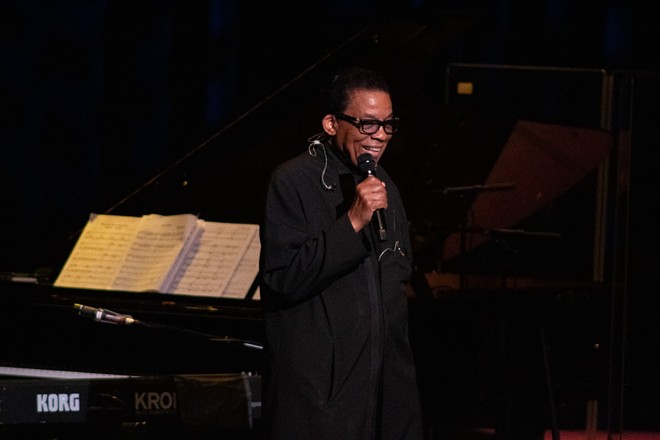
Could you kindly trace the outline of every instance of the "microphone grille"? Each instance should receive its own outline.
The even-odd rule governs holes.
[[[368,153],[364,153],[357,157],[358,167],[361,173],[365,176],[371,175],[375,174],[375,172],[377,165],[372,155]]]

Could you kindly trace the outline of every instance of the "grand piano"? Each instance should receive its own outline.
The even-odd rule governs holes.
[[[591,120],[578,127],[567,121],[538,122],[533,114],[483,112],[439,102],[419,91],[419,73],[436,73],[439,89],[451,75],[429,66],[438,59],[420,56],[432,46],[436,30],[419,24],[405,28],[382,24],[360,31],[337,51],[322,59],[281,88],[113,204],[104,213],[122,215],[194,213],[207,220],[259,224],[262,192],[272,166],[306,148],[305,137],[319,131],[313,94],[325,73],[343,64],[360,62],[383,70],[398,91],[400,114],[406,125],[394,141],[383,164],[398,183],[408,206],[417,264],[411,303],[411,336],[416,354],[428,431],[497,425],[503,430],[530,428],[510,426],[511,413],[501,414],[503,407],[521,409],[531,397],[535,405],[525,407],[539,420],[536,426],[552,426],[563,408],[572,417],[575,403],[597,398],[590,387],[601,378],[601,351],[594,353],[593,346],[604,333],[602,318],[607,306],[600,283],[591,274],[593,230],[587,243],[556,239],[573,226],[558,221],[576,213],[567,212],[586,192],[594,203],[597,168],[608,152],[609,141]],[[79,235],[72,233],[51,258],[50,271],[3,273],[0,300],[0,372],[6,397],[53,380],[84,381],[92,392],[89,419],[46,423],[44,419],[19,416],[3,421],[6,411],[0,411],[0,428],[13,435],[28,427],[45,436],[76,425],[109,427],[113,435],[162,432],[162,428],[190,430],[179,414],[166,421],[122,413],[112,405],[93,400],[108,394],[106,381],[116,381],[116,389],[140,385],[140,381],[157,380],[187,396],[200,380],[213,380],[221,390],[239,383],[240,400],[251,411],[248,420],[225,417],[225,424],[206,426],[207,419],[190,423],[244,438],[253,436],[258,420],[259,375],[263,372],[261,311],[258,300],[198,297],[163,294],[55,288],[52,283]],[[531,143],[542,150],[524,159],[556,159],[549,181],[535,181],[534,176],[520,172],[520,151]],[[76,303],[135,317],[142,325],[116,325],[98,322],[75,313]],[[556,351],[559,364],[548,364],[545,335],[558,344],[566,340],[558,325],[581,335],[568,352]],[[570,148],[554,150],[555,145],[588,147],[589,154],[564,168]],[[587,381],[578,397],[562,389],[557,399],[557,382]],[[509,217],[486,218],[495,206],[500,206]],[[530,191],[547,191],[548,199],[530,201]],[[600,82],[589,79],[591,90],[600,97]],[[578,226],[592,228],[592,212]],[[406,66],[392,63],[393,58],[412,61]],[[521,388],[541,393],[532,397]],[[63,394],[56,391],[39,395]]]

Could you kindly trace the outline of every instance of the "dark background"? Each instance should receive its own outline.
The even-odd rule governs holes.
[[[600,125],[611,133],[614,142],[609,173],[605,277],[606,304],[583,309],[585,329],[572,322],[563,330],[579,332],[580,340],[607,344],[609,319],[616,334],[626,331],[627,415],[636,427],[657,426],[659,380],[657,308],[660,304],[654,290],[658,259],[658,202],[654,155],[657,121],[654,108],[660,94],[656,72],[660,71],[658,7],[641,2],[611,1],[309,1],[300,6],[268,1],[6,1],[0,4],[0,247],[0,272],[38,273],[53,280],[91,211],[130,215],[193,212],[208,220],[258,222],[261,190],[270,169],[277,163],[307,148],[306,138],[319,130],[315,93],[323,77],[339,65],[361,63],[380,69],[392,83],[396,108],[404,124],[383,161],[400,185],[419,244],[418,263],[424,271],[437,268],[436,256],[448,229],[457,225],[466,213],[452,201],[433,199],[429,194],[442,187],[482,183],[515,122],[520,116],[590,128]],[[457,64],[562,68],[578,72],[602,70],[613,82],[602,123],[594,123],[593,93],[558,106],[551,94],[540,100],[503,79],[492,84],[491,92],[503,89],[500,108],[456,110],[445,89],[448,67]],[[572,239],[560,245],[512,243],[534,257],[515,261],[524,275],[562,277],[583,281],[592,279],[594,179],[592,175],[563,200],[522,226],[560,231]],[[476,266],[491,272],[501,270],[501,249],[486,248]],[[599,385],[608,386],[607,365],[615,360],[599,354]],[[543,80],[530,73],[532,87]],[[529,113],[536,105],[549,114]]]
[[[626,2],[618,2],[520,1],[411,2],[381,1],[353,2],[306,2],[305,7],[262,1],[157,2],[96,1],[86,2],[8,1],[2,3],[0,95],[3,104],[0,122],[3,225],[1,266],[4,271],[34,271],[43,267],[57,271],[62,263],[61,244],[84,225],[89,212],[105,212],[176,161],[247,115],[255,122],[255,109],[275,96],[291,96],[280,113],[291,114],[292,127],[281,126],[280,132],[297,130],[294,147],[282,141],[269,149],[288,149],[281,158],[299,152],[306,137],[319,129],[316,125],[300,126],[297,119],[305,106],[313,105],[320,74],[344,62],[373,64],[386,73],[401,96],[397,103],[410,128],[399,137],[415,143],[414,150],[427,152],[435,144],[455,142],[441,130],[456,123],[445,111],[445,72],[449,63],[545,66],[615,70],[655,70],[660,63],[653,47],[659,35],[651,6],[631,6]],[[473,123],[482,137],[498,129],[500,139],[476,141],[501,143],[511,121],[485,118]],[[216,159],[227,161],[238,146],[220,139],[208,148],[217,150]],[[270,134],[259,122],[242,132],[256,143]],[[260,159],[266,171],[279,157],[268,158],[268,147]],[[471,172],[468,163],[452,173]],[[475,167],[489,165],[472,161]]]

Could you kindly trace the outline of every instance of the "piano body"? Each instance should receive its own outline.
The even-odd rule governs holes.
[[[592,312],[594,295],[602,294],[602,285],[592,283],[591,274],[553,282],[556,273],[538,272],[538,264],[518,272],[515,266],[500,266],[509,257],[491,256],[486,260],[499,262],[482,274],[470,273],[469,284],[464,284],[466,272],[484,268],[473,264],[474,253],[487,247],[472,241],[467,249],[454,240],[469,226],[479,226],[493,238],[498,230],[516,228],[533,213],[520,206],[525,216],[484,225],[463,223],[471,215],[475,192],[457,200],[444,196],[443,188],[506,183],[512,174],[496,174],[496,181],[487,177],[506,146],[520,117],[448,110],[418,89],[423,82],[414,72],[431,72],[436,48],[444,43],[431,26],[396,27],[383,24],[363,31],[337,51],[322,60],[111,207],[104,213],[126,215],[194,213],[210,221],[259,223],[262,191],[273,166],[307,148],[305,137],[319,131],[314,100],[310,100],[326,72],[346,63],[370,64],[384,71],[398,92],[400,114],[407,127],[398,134],[383,161],[406,199],[420,267],[414,284],[416,297],[411,303],[411,335],[420,370],[420,382],[429,426],[491,424],[498,421],[502,393],[492,402],[494,382],[507,391],[514,378],[508,376],[511,350],[493,352],[493,329],[505,329],[520,318],[546,316],[543,311],[554,310],[567,322]],[[12,399],[26,390],[38,390],[35,410],[71,408],[87,396],[86,417],[74,423],[110,424],[121,432],[141,426],[157,429],[173,426],[156,415],[128,413],[112,405],[126,393],[141,393],[146,382],[164,399],[176,389],[181,411],[188,403],[182,396],[196,393],[200,381],[215,383],[218,396],[236,396],[222,388],[238,386],[239,404],[251,412],[248,417],[226,417],[222,426],[207,426],[208,420],[193,419],[192,426],[230,430],[233,435],[249,436],[258,417],[259,377],[263,370],[261,309],[255,299],[202,298],[180,295],[54,288],[51,278],[33,274],[35,279],[11,278],[0,284],[0,340],[2,345],[0,399]],[[586,169],[579,168],[553,200],[531,207],[542,211],[576,188],[583,189],[584,178],[592,185],[596,165],[607,153],[608,141],[586,129],[597,150]],[[105,309],[137,318],[141,325],[117,325],[101,323],[74,314],[74,303]],[[31,425],[47,430],[49,419],[0,412],[0,430]],[[76,240],[75,235],[61,247],[60,268]],[[445,258],[445,242],[451,244],[460,261]],[[500,345],[516,345],[506,330]],[[515,161],[495,170],[516,171]],[[468,368],[447,368],[454,359],[456,367],[474,361]],[[456,152],[465,142],[470,143],[470,151]],[[580,130],[560,125],[582,139]],[[183,416],[179,412],[174,418],[179,427]],[[484,382],[471,380],[470,374],[478,375]],[[67,429],[64,420],[53,429]],[[473,351],[465,352],[465,344],[472,344]],[[110,395],[112,402],[97,401]],[[503,240],[487,240],[500,246]],[[518,233],[514,239],[530,238]],[[86,391],[73,389],[80,383]]]
[[[164,438],[168,435],[188,436],[223,435],[227,438],[248,438],[257,431],[261,411],[262,334],[260,309],[252,300],[218,300],[170,295],[66,289],[31,283],[2,283],[0,343],[3,350],[0,365],[0,435],[4,438],[117,438]],[[140,318],[135,324],[123,325],[101,322],[73,313],[76,302]]]

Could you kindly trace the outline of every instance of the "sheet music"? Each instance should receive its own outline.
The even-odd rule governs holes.
[[[251,240],[245,253],[234,273],[227,285],[222,296],[224,297],[244,299],[249,291],[258,274],[259,270],[260,242],[258,228]]]
[[[55,283],[56,287],[66,287],[143,292],[150,291],[204,296],[245,298],[258,274],[260,245],[257,224],[206,222],[191,214],[165,216],[153,214],[140,217],[92,214],[69,258]]]
[[[122,262],[134,239],[141,218],[134,217],[91,214],[87,225],[54,284],[58,287],[101,289],[110,289]]]
[[[167,216],[152,214],[143,216],[133,242],[126,255],[112,286],[113,289],[128,291],[162,291],[164,282],[171,268],[174,264],[182,250],[187,239],[195,230],[197,223],[197,218],[190,214]]]
[[[258,225],[229,223],[204,222],[203,229],[198,239],[193,245],[181,265],[168,292],[201,296],[221,296],[239,265],[255,235],[258,237]],[[238,289],[245,285],[245,280],[241,284],[237,281],[234,288]],[[248,286],[243,292],[243,297],[247,292]]]

